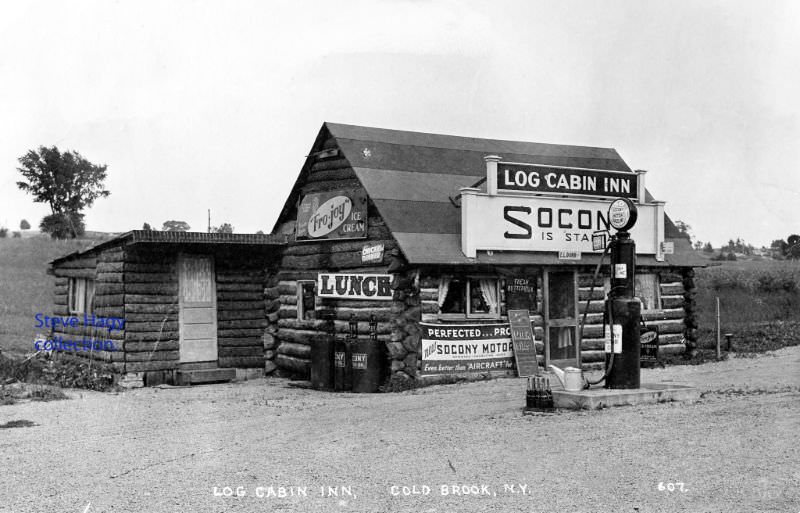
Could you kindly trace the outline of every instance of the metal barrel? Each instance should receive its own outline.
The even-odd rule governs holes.
[[[330,390],[334,389],[334,360],[335,352],[334,341],[332,337],[324,337],[315,342],[311,352],[311,367],[310,371],[312,388],[319,390]]]
[[[350,344],[350,340],[338,340],[335,342],[334,363],[334,391],[348,391],[352,390],[352,365]]]
[[[386,373],[387,363],[385,353],[385,344],[380,340],[369,338],[360,338],[353,341],[351,354],[352,376],[352,388],[353,392],[362,393],[372,393],[378,391]]]

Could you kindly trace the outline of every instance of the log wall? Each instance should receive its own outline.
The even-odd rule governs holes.
[[[174,253],[151,247],[128,247],[123,265],[124,273],[124,297],[127,329],[125,339],[125,372],[138,372],[169,371],[177,369],[179,361],[179,318],[177,259]]]
[[[51,335],[54,340],[75,341],[79,349],[63,351],[81,357],[110,362],[116,371],[124,371],[125,354],[123,350],[127,326],[109,331],[106,327],[94,326],[100,318],[113,317],[123,319],[125,315],[122,286],[124,251],[122,247],[111,247],[97,254],[86,255],[60,263],[52,268],[55,278],[54,315],[64,317],[74,317],[78,319],[78,327],[60,326],[52,330]],[[84,278],[95,281],[94,312],[89,314],[69,312],[68,304],[69,278]]]

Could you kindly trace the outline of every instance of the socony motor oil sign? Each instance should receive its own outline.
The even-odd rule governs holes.
[[[352,239],[367,238],[367,196],[363,189],[353,191],[338,190],[307,194],[301,201],[298,210],[296,237],[298,241],[307,240]]]

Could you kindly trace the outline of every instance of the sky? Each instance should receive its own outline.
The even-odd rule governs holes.
[[[109,166],[106,187],[112,192],[85,212],[88,230],[121,232],[174,219],[187,221],[193,230],[205,231],[210,208],[213,226],[228,222],[242,232],[270,231],[323,121],[465,136],[615,148],[632,169],[646,169],[648,190],[665,203],[668,216],[689,223],[696,238],[718,246],[737,236],[758,247],[800,231],[800,93],[800,1],[528,1],[380,0],[331,2],[275,1],[69,1],[0,2],[0,225],[17,230],[23,217],[36,226],[49,209],[17,189],[19,157],[42,144],[76,151],[92,162]]]

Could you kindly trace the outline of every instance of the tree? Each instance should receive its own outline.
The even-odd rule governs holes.
[[[771,257],[778,259],[783,259],[786,255],[788,251],[788,246],[787,242],[781,239],[777,239],[772,241],[770,246],[771,252]]]
[[[703,247],[703,252],[708,253],[713,253],[714,251],[712,246],[710,242],[706,242],[704,246]]]
[[[31,226],[29,222],[25,219],[22,219],[20,222],[20,229],[23,230],[27,230],[31,228]]]
[[[692,228],[689,224],[684,222],[680,220],[675,220],[674,224],[684,238],[685,237],[690,240],[694,239],[691,233]]]
[[[163,222],[162,231],[174,231],[185,232],[190,230],[190,226],[184,221],[171,220]]]
[[[703,246],[703,242],[699,240],[697,240],[696,242],[695,240],[694,246],[693,246],[695,250],[701,250]]]
[[[211,232],[214,233],[233,233],[234,229],[230,223],[223,223],[221,226],[217,227],[212,227]]]
[[[152,230],[151,225],[150,227],[149,223],[145,222],[143,225],[142,230]]]
[[[80,217],[82,226],[83,210],[91,206],[98,197],[106,197],[111,193],[104,188],[103,183],[106,177],[106,165],[99,166],[91,163],[75,151],[60,152],[56,146],[49,147],[41,146],[36,150],[30,150],[23,156],[18,159],[21,165],[18,169],[25,179],[16,183],[20,189],[32,195],[35,202],[48,203],[52,213],[43,219],[40,227],[54,238],[76,237],[82,233],[83,229],[75,224],[76,217]]]

